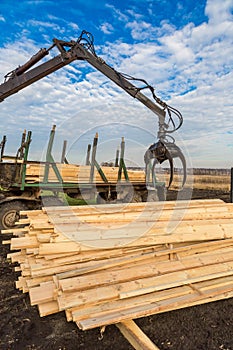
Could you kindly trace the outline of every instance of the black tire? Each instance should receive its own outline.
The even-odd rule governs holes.
[[[20,211],[28,209],[25,203],[20,201],[10,201],[12,202],[7,202],[0,205],[0,229],[9,229],[17,227],[15,224],[19,219],[20,217]]]

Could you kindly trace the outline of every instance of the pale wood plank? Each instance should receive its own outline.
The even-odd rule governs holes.
[[[146,335],[136,324],[133,320],[127,320],[116,324],[117,327],[124,336],[134,348],[134,349],[139,350],[159,350],[159,349]]]

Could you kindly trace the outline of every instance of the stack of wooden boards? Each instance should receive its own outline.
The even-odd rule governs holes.
[[[89,166],[83,166],[68,164],[63,164],[57,163],[56,165],[60,173],[62,178],[65,183],[87,183],[89,182],[91,167]],[[44,164],[34,163],[27,164],[26,179],[27,182],[42,182],[44,174],[45,166]],[[118,167],[113,167],[103,166],[101,168],[107,179],[111,183],[116,183],[118,178]],[[129,178],[132,183],[145,183],[145,172],[138,170],[128,170],[128,174]],[[52,182],[56,182],[58,181],[54,171],[50,165],[48,181]],[[102,183],[104,182],[96,168],[94,170],[94,179],[93,179],[95,183]],[[122,170],[122,179],[124,182],[124,176]]]
[[[189,174],[187,180],[186,187],[200,189],[230,191],[230,175],[196,174],[195,175]],[[57,163],[57,167],[65,183],[88,183],[90,176],[90,166],[83,166],[68,164],[61,164]],[[34,183],[43,182],[44,170],[45,164],[31,163],[27,165],[26,180],[29,183]],[[145,183],[145,174],[144,170],[136,170],[128,169],[128,174],[130,182],[135,183]],[[119,168],[103,166],[101,169],[110,183],[116,183],[118,178],[118,172]],[[172,189],[180,189],[182,182],[182,174],[175,173],[172,185]],[[158,173],[157,176],[158,181],[166,182],[168,184],[170,175],[167,173]],[[94,176],[94,183],[103,183],[103,180],[95,167]],[[49,175],[49,182],[57,182],[57,178],[52,168],[50,166]],[[122,181],[124,181],[124,176],[122,172]]]
[[[21,212],[20,224],[27,226],[12,230],[14,237],[10,240],[11,250],[18,250],[9,254],[10,261],[19,263],[17,270],[21,272],[16,285],[21,290],[30,294],[31,305],[38,305],[40,315],[44,316],[64,310],[68,321],[73,321],[83,330],[94,328],[167,311],[217,300],[233,297],[233,204],[228,204],[218,200],[195,200],[188,202],[139,203],[93,206],[56,207],[35,211]]]

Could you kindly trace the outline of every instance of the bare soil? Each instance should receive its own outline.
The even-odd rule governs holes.
[[[81,349],[90,350],[128,350],[133,349],[115,326],[107,326],[102,338],[99,329],[83,332],[73,323],[68,323],[63,312],[40,319],[37,308],[30,306],[29,294],[23,294],[14,287],[18,275],[14,270],[15,265],[10,263],[6,257],[10,247],[0,243],[0,350],[27,350],[31,349],[40,350],[77,350]],[[142,329],[161,350],[233,350],[233,298],[230,299],[184,309],[139,319],[135,321]],[[199,191],[193,192],[193,198],[219,198],[229,202],[229,194],[223,192]],[[168,197],[173,198],[175,193],[169,193]],[[4,235],[1,240],[11,238]]]

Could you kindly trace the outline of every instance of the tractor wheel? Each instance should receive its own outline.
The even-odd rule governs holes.
[[[4,204],[0,205],[0,229],[10,229],[14,227],[16,227],[15,224],[19,219],[20,217],[20,211],[28,209],[24,202],[18,201],[11,201],[13,202],[2,203]]]

